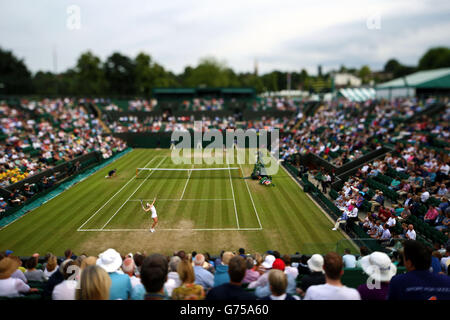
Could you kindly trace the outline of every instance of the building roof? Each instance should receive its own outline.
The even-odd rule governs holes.
[[[417,72],[404,77],[399,78],[377,85],[375,89],[402,88],[410,87],[415,88],[450,88],[450,68],[443,68],[439,69],[421,71]]]
[[[347,99],[351,101],[363,102],[375,98],[375,90],[372,88],[342,88],[344,89],[339,89],[338,93],[343,96]]]

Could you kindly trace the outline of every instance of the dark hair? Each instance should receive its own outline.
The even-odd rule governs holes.
[[[360,255],[362,256],[366,256],[370,254],[370,253],[369,249],[365,246],[361,246],[360,249]]]
[[[197,253],[196,251],[192,251],[192,255],[191,253],[193,259],[194,258],[196,258],[194,257],[198,254]]]
[[[245,249],[244,248],[240,248],[239,250],[239,254],[245,254]]]
[[[136,266],[137,267],[141,267],[145,257],[141,254],[135,254],[134,256],[133,254],[133,259]]]
[[[325,271],[327,277],[333,280],[339,280],[341,276],[341,272],[343,268],[343,261],[342,257],[335,252],[331,252],[327,254],[326,254],[324,258],[324,265],[323,267]]]
[[[73,254],[71,249],[66,249],[68,250],[65,250],[64,254],[66,258],[70,258],[72,255]]]
[[[65,280],[69,279],[72,275],[76,274],[76,269],[72,268],[69,271],[69,267],[72,266],[79,266],[77,262],[72,260],[70,261],[68,261],[64,266],[63,271],[63,275]]]
[[[405,261],[409,260],[412,263],[416,270],[429,270],[431,263],[431,253],[429,249],[424,245],[420,242],[413,240],[407,240],[403,243],[404,249],[404,253],[403,251]]]
[[[229,261],[228,268],[228,273],[232,282],[234,282],[238,283],[242,281],[245,276],[247,268],[247,263],[245,259],[241,256],[237,255],[239,256],[235,256]]]
[[[273,251],[273,256],[277,259],[279,259],[281,256],[281,254],[277,251]]]
[[[36,268],[37,264],[37,261],[35,257],[32,257],[28,258],[28,259],[25,264],[25,268],[27,269],[31,269]]]
[[[282,260],[284,261],[285,265],[290,265],[291,263],[291,257],[289,255],[285,254],[284,256],[283,254]]]
[[[166,257],[160,254],[152,254],[144,259],[141,269],[141,280],[147,292],[153,293],[158,292],[162,289],[165,282],[167,278],[168,270],[168,263]]]
[[[181,250],[177,252],[176,255],[180,257],[181,261],[182,260],[186,258],[186,254],[185,251]]]
[[[344,251],[344,253],[348,254],[352,253],[351,252],[349,248],[345,248]]]

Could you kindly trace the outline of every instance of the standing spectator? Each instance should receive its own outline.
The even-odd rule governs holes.
[[[299,298],[286,293],[286,289],[288,284],[287,276],[282,270],[272,269],[269,273],[268,280],[269,278],[269,285],[271,293],[272,294],[268,296],[261,299],[263,300],[299,300]]]
[[[230,282],[221,285],[213,288],[209,291],[206,297],[206,300],[231,300],[255,300],[256,298],[253,293],[245,291],[242,287],[242,281],[245,275],[247,267],[246,266],[246,261],[240,256],[236,256],[230,259],[228,272],[229,274]]]
[[[386,300],[389,289],[389,283],[392,277],[396,274],[397,270],[396,266],[391,261],[391,260],[387,254],[382,252],[374,252],[370,255],[366,256],[361,259],[361,265],[364,271],[369,277],[367,283],[361,284],[357,289],[360,294],[362,300]]]
[[[309,269],[310,269],[310,273],[302,277],[300,281],[299,290],[296,291],[303,297],[310,286],[324,284],[326,283],[323,266],[324,262],[324,258],[319,254],[313,254],[307,262]]]
[[[75,278],[79,270],[79,266],[77,262],[72,260],[65,264],[63,271],[64,281],[55,286],[52,293],[52,300],[75,300],[76,289],[77,285],[77,280],[80,280]]]
[[[130,297],[132,288],[130,279],[128,275],[118,272],[118,271],[122,264],[122,259],[120,255],[115,249],[109,249],[100,254],[96,264],[104,269],[109,275],[111,279],[110,296],[110,300],[128,300]]]
[[[32,289],[25,283],[21,280],[16,278],[10,277],[17,269],[19,265],[16,259],[13,259],[9,257],[6,257],[0,260],[0,297],[19,297],[22,293],[35,292],[39,289]]]
[[[108,300],[110,295],[109,291],[111,284],[111,279],[107,272],[102,268],[96,265],[88,265],[83,271],[81,275],[80,284],[80,288],[76,292],[76,300]]]
[[[213,287],[214,283],[214,275],[210,272],[206,270],[203,266],[205,262],[205,258],[203,254],[199,253],[200,254],[197,254],[194,260],[195,283],[202,286],[205,290],[208,290]]]
[[[343,260],[344,268],[355,268],[356,266],[356,257],[352,254],[351,253],[350,249],[346,248],[344,251]]]
[[[173,290],[172,295],[172,300],[203,300],[205,297],[205,292],[202,286],[198,284],[194,284],[195,276],[193,268],[190,262],[185,259],[178,264],[177,271],[182,282],[181,286]]]
[[[361,298],[357,290],[352,288],[348,288],[342,284],[341,279],[343,272],[343,261],[341,256],[334,252],[330,252],[325,256],[323,269],[325,270],[326,284],[310,286],[306,292],[304,300],[360,300]]]
[[[390,300],[450,300],[450,277],[440,274],[434,274],[430,272],[431,260],[431,252],[421,242],[408,240],[403,243],[404,249],[403,253],[405,268],[409,272],[393,277],[390,283],[388,298]]]
[[[224,252],[221,260],[220,264],[216,266],[216,271],[214,277],[214,287],[218,286],[225,283],[229,282],[230,280],[228,272],[228,264],[232,257],[234,256],[232,252]]]
[[[141,269],[141,281],[145,288],[146,292],[144,299],[147,300],[169,300],[170,298],[165,294],[164,289],[164,284],[167,280],[168,268],[168,264],[167,260],[163,255],[159,254],[152,254],[144,259]]]
[[[40,282],[44,282],[48,280],[49,279],[45,276],[44,271],[36,269],[37,264],[37,260],[35,257],[31,257],[26,261],[25,267],[26,267],[25,277],[26,277],[28,282],[33,281]]]

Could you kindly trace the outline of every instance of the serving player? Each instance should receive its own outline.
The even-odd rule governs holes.
[[[158,219],[156,209],[154,205],[156,201],[156,196],[155,198],[152,203],[153,204],[148,203],[147,202],[145,207],[144,207],[141,199],[141,203],[142,207],[145,212],[151,211],[151,218],[153,219],[153,223],[151,228],[150,229],[151,232],[155,232],[155,229],[154,229],[158,222]]]

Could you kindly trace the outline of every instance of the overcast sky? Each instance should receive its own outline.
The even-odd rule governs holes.
[[[0,0],[0,47],[13,51],[34,72],[39,70],[54,71],[54,51],[57,57],[56,64],[58,73],[74,66],[80,53],[90,50],[103,60],[113,52],[118,51],[131,57],[142,51],[151,55],[153,59],[175,73],[180,73],[188,65],[195,66],[201,57],[214,56],[238,72],[253,71],[256,59],[260,74],[275,70],[298,71],[304,68],[310,73],[317,74],[317,65],[322,64],[324,71],[344,65],[348,67],[360,67],[365,64],[376,70],[381,69],[387,60],[394,57],[404,64],[416,65],[421,55],[431,46],[450,46],[450,1],[386,0],[293,1],[239,0],[216,1],[190,0],[143,1],[137,0],[118,1],[80,0]],[[79,30],[76,12],[67,9],[76,4],[80,11]]]

